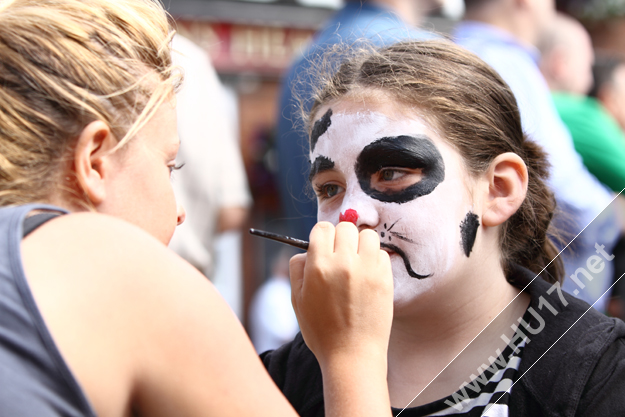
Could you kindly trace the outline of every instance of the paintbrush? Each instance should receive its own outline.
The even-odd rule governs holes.
[[[309,246],[309,242],[302,240],[278,234],[274,233],[251,228],[249,230],[250,234],[262,237],[273,240],[296,247],[300,249],[307,250]]]

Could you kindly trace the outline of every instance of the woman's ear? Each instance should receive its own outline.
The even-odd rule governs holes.
[[[79,135],[74,153],[74,165],[76,180],[92,204],[97,205],[103,201],[106,195],[105,180],[107,176],[107,157],[118,143],[107,124],[102,121],[95,121],[88,124]]]
[[[528,173],[527,168],[523,160],[515,153],[508,152],[497,156],[492,162],[486,174],[486,179],[488,182],[488,195],[483,207],[482,222],[485,227],[490,227],[500,225],[513,215],[521,205],[526,196],[528,184]]]

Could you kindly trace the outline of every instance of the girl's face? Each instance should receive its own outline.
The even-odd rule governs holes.
[[[473,203],[467,185],[469,178],[459,153],[441,139],[425,120],[419,116],[407,117],[405,112],[396,111],[398,105],[372,105],[343,100],[320,109],[311,136],[311,181],[318,198],[318,220],[337,224],[340,220],[354,221],[359,228],[373,228],[379,233],[382,248],[390,254],[394,278],[396,306],[412,300],[417,296],[449,281],[450,277],[458,274],[471,253],[480,221],[472,211]]]

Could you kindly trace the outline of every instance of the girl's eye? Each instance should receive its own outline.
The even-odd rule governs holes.
[[[380,179],[384,181],[390,181],[395,180],[399,178],[405,174],[404,172],[396,170],[390,169],[385,169],[381,171],[380,172]]]
[[[320,186],[315,186],[317,195],[320,199],[328,199],[333,197],[343,191],[343,187],[336,184],[330,183],[328,184],[324,184]]]
[[[332,197],[339,193],[339,186],[335,184],[329,184],[324,186],[324,194],[328,197]]]
[[[385,193],[394,193],[405,189],[421,181],[423,177],[422,168],[404,168],[390,167],[381,169],[371,176],[371,187],[375,190]]]

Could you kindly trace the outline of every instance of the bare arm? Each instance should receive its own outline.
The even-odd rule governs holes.
[[[335,229],[331,224],[323,222],[316,225],[311,234],[310,247],[306,255],[296,255],[291,262],[292,299],[304,339],[317,358],[322,370],[326,416],[392,416],[387,384],[387,351],[392,318],[393,285],[390,261],[387,253],[380,250],[378,234],[371,230],[359,232],[352,223],[340,223]]]

